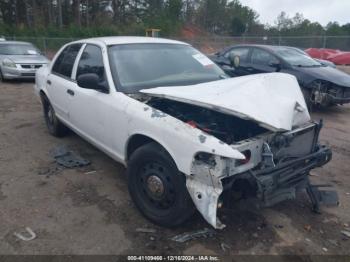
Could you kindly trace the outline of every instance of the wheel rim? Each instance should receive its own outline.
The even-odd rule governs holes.
[[[154,162],[150,162],[143,165],[139,170],[137,185],[142,198],[149,207],[153,209],[168,209],[174,205],[176,197],[175,187],[169,173],[165,167],[162,164]]]

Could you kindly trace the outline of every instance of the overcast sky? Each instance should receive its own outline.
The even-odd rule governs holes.
[[[281,11],[285,11],[291,18],[297,12],[302,13],[305,19],[306,18],[313,22],[317,21],[324,26],[330,21],[336,21],[340,24],[350,23],[350,0],[241,0],[241,3],[248,6],[258,12],[260,16],[259,17],[260,22],[264,24],[267,23],[273,25],[278,15]]]

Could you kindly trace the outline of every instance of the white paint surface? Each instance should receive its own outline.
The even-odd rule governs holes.
[[[142,93],[197,105],[216,110],[221,112],[256,121],[262,126],[274,131],[280,131],[291,130],[293,126],[297,126],[310,121],[310,116],[302,93],[295,77],[291,75],[282,73],[270,73],[268,74],[260,74],[228,79],[188,86],[166,87],[161,87],[150,89],[141,90]]]

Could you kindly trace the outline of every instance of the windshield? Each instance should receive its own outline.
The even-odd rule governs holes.
[[[30,44],[15,44],[11,43],[13,44],[0,44],[0,54],[3,55],[36,55],[40,53],[40,52],[37,48]]]
[[[192,47],[180,44],[130,44],[126,45],[115,45],[109,47],[109,57],[114,80],[118,82],[122,92],[129,93],[134,93],[142,89],[164,86],[189,85],[217,80],[226,77],[225,73],[207,57]]]
[[[316,67],[321,66],[321,64],[317,62],[317,61],[305,54],[302,54],[301,51],[297,51],[293,49],[282,48],[275,51],[279,55],[290,64],[293,66],[306,67]]]

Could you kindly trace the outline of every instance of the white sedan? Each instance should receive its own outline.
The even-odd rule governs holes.
[[[255,75],[230,79],[207,57],[186,43],[166,39],[139,37],[107,37],[83,40],[70,43],[62,47],[53,60],[50,66],[39,69],[36,75],[35,92],[40,96],[48,129],[53,136],[63,136],[69,128],[110,156],[127,167],[129,191],[138,208],[150,220],[164,226],[176,226],[189,219],[196,208],[214,228],[224,228],[216,213],[219,208],[234,201],[231,192],[236,191],[242,197],[258,197],[266,207],[294,197],[296,190],[307,189],[315,210],[319,209],[319,202],[336,202],[336,195],[326,192],[328,197],[309,183],[309,170],[326,164],[331,158],[330,148],[318,144],[318,136],[322,125],[312,122],[296,79],[290,75],[278,73]]]

